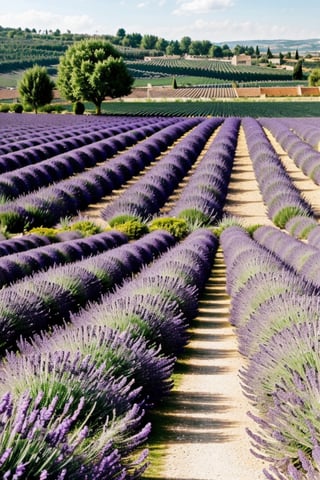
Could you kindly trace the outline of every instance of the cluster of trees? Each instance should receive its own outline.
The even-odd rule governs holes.
[[[168,40],[151,34],[131,33],[127,33],[124,28],[119,28],[115,35],[101,35],[95,36],[101,40],[107,40],[121,50],[124,55],[134,55],[138,57],[147,53],[157,55],[186,55],[205,56],[218,58],[229,57],[243,53],[258,58],[261,56],[259,46],[254,47],[243,45],[237,45],[232,49],[226,44],[222,45],[217,45],[208,40],[193,40],[188,36],[181,37],[181,40]],[[0,36],[7,55],[10,55],[11,49],[13,56],[25,49],[30,47],[35,44],[37,49],[40,44],[46,41],[45,47],[49,52],[52,48],[57,49],[58,44],[65,51],[69,43],[90,38],[87,34],[73,34],[69,31],[62,33],[58,28],[55,31],[49,30],[22,29],[5,28],[0,26]],[[268,48],[267,56],[271,58],[272,54]],[[7,44],[4,39],[10,39],[11,43]],[[136,52],[129,52],[132,48]],[[15,48],[18,44],[19,48]]]
[[[111,43],[95,39],[78,41],[70,46],[60,60],[58,71],[57,85],[62,96],[76,105],[76,113],[83,113],[82,101],[90,101],[95,105],[97,114],[101,114],[101,104],[105,97],[117,98],[130,93],[134,80],[128,71],[123,59]],[[50,78],[46,68],[36,65],[26,71],[18,85],[18,90],[23,104],[37,113],[39,108],[50,103],[53,98],[54,83]]]

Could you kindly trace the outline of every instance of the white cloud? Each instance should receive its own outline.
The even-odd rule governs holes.
[[[301,29],[295,28],[294,30],[291,25],[279,24],[274,24],[264,23],[260,21],[255,22],[250,20],[239,22],[230,19],[218,20],[195,19],[193,22],[189,22],[182,25],[172,27],[168,26],[162,33],[163,38],[175,39],[179,39],[185,36],[189,36],[194,40],[200,40],[207,39],[214,43],[233,41],[244,41],[252,39],[258,40],[261,39],[276,39],[285,38],[290,39],[294,38],[298,39],[313,38],[317,38],[316,32],[308,31],[302,25]]]
[[[198,14],[207,13],[213,10],[218,10],[233,6],[233,0],[177,0],[178,8],[172,12],[177,15],[190,13],[193,14]]]
[[[103,33],[103,26],[97,24],[95,20],[88,15],[62,15],[49,12],[48,11],[28,10],[29,11],[20,12],[19,14],[15,13],[0,14],[0,25],[16,28],[21,27],[22,29],[27,28],[34,28],[37,30],[54,30],[58,29],[62,32],[69,30],[73,33],[84,33],[93,34],[98,32]]]

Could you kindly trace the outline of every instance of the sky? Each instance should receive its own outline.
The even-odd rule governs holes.
[[[102,34],[115,35],[120,27],[128,33],[152,34],[167,40],[178,40],[187,35],[193,40],[208,40],[213,43],[233,41],[281,39],[292,39],[297,40],[315,38],[320,38],[320,4],[319,0],[203,0],[46,0],[17,0],[5,2],[6,9],[3,5],[0,11],[0,23],[1,27],[28,28],[39,30],[59,30],[63,33],[69,30],[73,33]]]

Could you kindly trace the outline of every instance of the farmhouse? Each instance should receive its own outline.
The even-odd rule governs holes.
[[[231,64],[234,65],[252,65],[251,56],[245,54],[241,54],[239,55],[234,55],[231,60]]]

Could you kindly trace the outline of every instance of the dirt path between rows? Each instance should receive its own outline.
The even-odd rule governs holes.
[[[219,248],[211,275],[199,306],[199,312],[190,329],[191,340],[186,349],[185,357],[177,362],[177,372],[175,376],[175,386],[164,407],[155,413],[155,441],[150,443],[151,453],[151,464],[144,476],[145,480],[255,480],[266,479],[262,471],[266,465],[250,453],[250,443],[245,429],[253,426],[246,412],[253,409],[242,393],[238,373],[245,360],[238,352],[236,335],[229,321],[230,299],[225,290],[225,267],[221,250]],[[248,154],[244,133],[241,128],[225,209],[230,214],[242,218],[244,225],[271,224],[261,197]],[[316,213],[320,212],[320,200],[319,189],[299,171],[270,134],[269,138],[297,186],[306,193],[306,197],[314,207]]]

